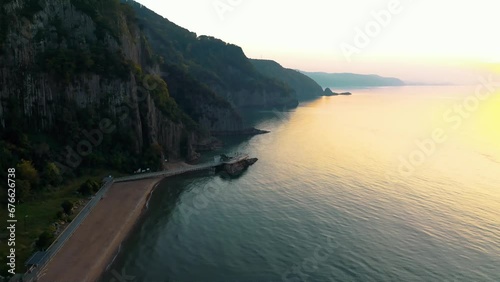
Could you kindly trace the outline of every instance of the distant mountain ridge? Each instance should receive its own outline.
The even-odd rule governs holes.
[[[397,78],[391,77],[384,77],[377,75],[369,75],[349,73],[336,73],[314,72],[308,72],[300,71],[304,74],[311,78],[323,87],[341,87],[339,88],[348,87],[368,87],[391,86],[402,86],[406,83]]]

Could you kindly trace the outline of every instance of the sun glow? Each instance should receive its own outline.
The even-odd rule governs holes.
[[[485,103],[479,110],[477,115],[477,119],[476,126],[478,132],[476,133],[483,135],[485,140],[488,140],[494,147],[498,147],[498,144],[500,144],[500,91],[496,91]]]
[[[289,68],[311,71],[372,73],[388,76],[395,76],[407,81],[466,83],[474,83],[474,78],[466,73],[474,73],[469,63],[484,64],[499,61],[500,37],[496,36],[500,3],[496,0],[459,1],[449,0],[436,1],[426,0],[415,1],[407,0],[339,1],[327,0],[293,1],[278,0],[230,1],[226,0],[208,1],[191,0],[169,1],[137,0],[170,20],[198,34],[211,35],[242,47],[246,55],[253,58],[262,58],[275,60]],[[341,47],[347,44],[358,50],[347,61]]]

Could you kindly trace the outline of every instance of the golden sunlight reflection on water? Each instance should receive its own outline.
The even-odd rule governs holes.
[[[281,138],[305,138],[294,142],[309,144],[294,154],[305,154],[301,158],[309,159],[315,169],[324,169],[330,163],[336,163],[333,173],[340,177],[367,178],[371,188],[395,197],[400,193],[413,193],[410,197],[406,195],[400,199],[415,197],[424,199],[426,204],[440,206],[457,211],[453,216],[463,215],[456,223],[457,232],[462,230],[463,224],[500,226],[500,92],[493,93],[486,99],[480,100],[477,106],[464,107],[464,101],[474,95],[475,86],[433,86],[353,90],[354,96],[325,97],[306,105],[294,114],[291,122],[303,130],[303,134],[292,133]],[[437,142],[432,139],[436,130],[440,131],[441,141]],[[471,233],[471,240],[478,235]]]

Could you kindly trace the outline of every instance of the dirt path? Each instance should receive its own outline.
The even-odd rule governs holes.
[[[119,246],[129,233],[140,216],[149,195],[153,188],[161,179],[147,179],[139,181],[116,183],[111,186],[106,195],[91,212],[67,242],[47,266],[43,272],[39,281],[45,282],[65,282],[96,281],[102,273],[115,254]]]

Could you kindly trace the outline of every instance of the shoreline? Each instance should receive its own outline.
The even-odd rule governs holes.
[[[143,207],[140,213],[135,219],[135,221],[122,239],[111,258],[107,263],[106,266],[101,272],[96,280],[96,281],[100,281],[100,280],[105,272],[109,270],[109,269],[116,259],[120,253],[123,244],[129,237],[136,228],[137,228],[141,218],[144,216],[149,207],[149,203],[151,199],[154,192],[158,186],[165,178],[162,178],[153,185],[148,194]]]
[[[47,265],[38,281],[58,282],[73,281],[78,277],[79,281],[98,281],[117,255],[121,245],[132,232],[143,215],[153,191],[164,178],[155,178],[129,182],[114,183],[109,189],[104,198],[100,201],[56,255]]]

